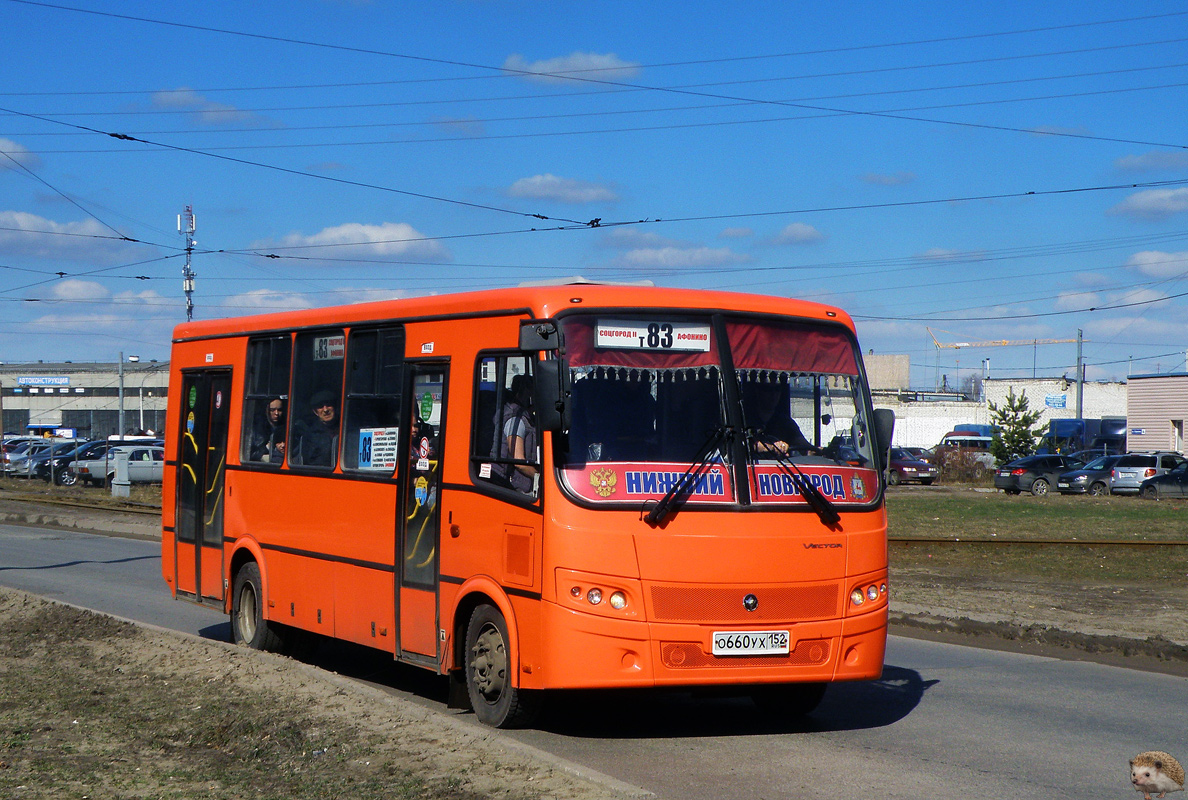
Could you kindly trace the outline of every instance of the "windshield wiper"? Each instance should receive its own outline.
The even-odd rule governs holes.
[[[671,511],[694,493],[700,476],[704,473],[713,459],[714,454],[722,443],[729,440],[733,435],[733,428],[719,426],[711,434],[688,469],[677,479],[665,494],[643,518],[649,525],[656,526],[661,524]]]
[[[807,503],[825,525],[831,529],[836,528],[841,518],[832,502],[823,494],[788,456],[773,447],[767,454],[774,458],[783,473],[789,477],[797,487]],[[746,438],[748,464],[754,467],[753,446],[754,441],[768,439],[762,429],[748,429]]]

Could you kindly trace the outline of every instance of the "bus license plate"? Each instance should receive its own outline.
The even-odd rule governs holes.
[[[790,650],[790,636],[789,631],[721,631],[712,633],[712,654],[718,656],[778,654],[788,654]]]

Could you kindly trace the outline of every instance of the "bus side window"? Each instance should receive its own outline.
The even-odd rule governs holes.
[[[283,463],[286,438],[291,351],[291,340],[288,335],[250,340],[248,344],[246,385],[241,444],[241,462],[269,463],[279,467]]]
[[[290,423],[286,456],[291,465],[312,467],[333,468],[338,460],[344,361],[346,349],[343,329],[327,329],[298,335],[295,345],[292,398],[289,409]]]
[[[473,430],[471,452],[472,468],[480,483],[532,496],[536,494],[536,478],[540,468],[539,434],[531,407],[532,360],[517,352],[513,354],[481,355],[476,366]]]
[[[402,408],[401,396],[403,376],[404,337],[402,328],[351,330],[347,348],[347,386],[343,433],[343,470],[393,474],[396,464]]]

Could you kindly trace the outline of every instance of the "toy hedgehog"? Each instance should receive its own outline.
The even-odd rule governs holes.
[[[1158,751],[1147,751],[1130,760],[1131,781],[1136,791],[1144,792],[1144,800],[1151,800],[1152,793],[1158,793],[1158,798],[1163,798],[1166,793],[1183,790],[1185,781],[1185,770],[1176,759],[1167,753]]]

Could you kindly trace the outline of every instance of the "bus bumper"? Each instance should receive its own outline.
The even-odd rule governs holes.
[[[864,614],[838,619],[782,625],[745,626],[654,623],[584,614],[545,601],[542,637],[542,668],[521,676],[523,688],[588,688],[713,685],[843,681],[876,679],[882,674],[888,615],[886,606]],[[788,655],[715,656],[712,651],[712,637],[716,631],[766,630],[787,629],[792,636]]]

